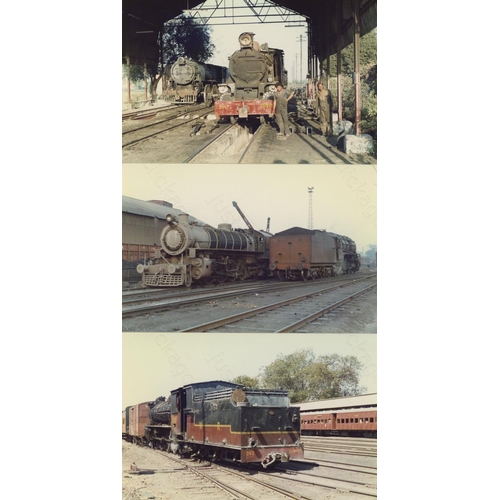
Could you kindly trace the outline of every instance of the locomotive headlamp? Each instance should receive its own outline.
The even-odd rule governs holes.
[[[242,47],[250,47],[253,42],[253,33],[251,33],[245,32],[247,33],[242,33],[239,38],[239,42]]]
[[[170,224],[174,222],[175,222],[175,218],[174,215],[170,214],[167,214],[166,219],[169,224]]]

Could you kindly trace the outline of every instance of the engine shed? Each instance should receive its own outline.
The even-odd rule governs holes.
[[[166,214],[172,214],[176,216],[184,212],[173,207],[171,203],[161,200],[144,201],[122,195],[122,277],[124,281],[140,279],[135,269],[138,263],[155,257],[155,250],[160,248],[159,244],[162,231],[166,224]],[[202,226],[206,224],[195,217],[189,216],[188,220]]]
[[[302,0],[278,0],[274,3],[263,0],[245,0],[245,7],[253,12],[252,24],[267,22],[279,22],[297,24],[296,16],[303,16],[307,23],[308,43],[307,51],[308,71],[308,79],[314,97],[314,85],[321,77],[321,66],[326,64],[327,74],[331,74],[330,56],[337,53],[337,89],[339,97],[338,116],[342,121],[342,92],[340,54],[343,48],[353,44],[354,50],[354,70],[352,77],[355,88],[355,134],[360,136],[361,108],[360,77],[360,38],[377,27],[377,0],[310,0],[306,2]],[[235,8],[234,3],[227,0],[214,2],[194,0],[122,0],[122,59],[129,64],[145,64],[158,59],[158,40],[164,23],[187,11],[205,24],[214,24],[219,11],[221,17],[231,17],[234,24],[244,24]]]

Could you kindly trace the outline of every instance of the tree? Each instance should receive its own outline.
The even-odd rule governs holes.
[[[199,62],[206,62],[214,53],[215,47],[211,40],[212,28],[207,25],[202,25],[192,17],[183,14],[167,22],[164,26],[162,38],[162,52],[163,60],[161,61],[163,65],[171,65],[180,57],[186,57]]]
[[[377,35],[376,28],[360,38],[360,46],[359,50],[360,56],[360,67],[367,71],[367,69],[377,64]],[[351,76],[354,71],[354,44],[350,44],[341,51],[341,70],[343,74]],[[336,54],[331,56],[331,77],[336,75],[337,56]]]
[[[253,389],[259,388],[259,379],[254,377],[252,377],[245,375],[241,375],[236,377],[235,377],[231,382],[250,388],[255,388]]]
[[[150,80],[150,93],[152,101],[156,100],[156,92],[157,86],[165,71],[166,67],[171,65],[181,56],[200,62],[206,62],[213,54],[215,50],[215,46],[211,41],[212,28],[206,25],[202,25],[195,18],[183,14],[164,24],[163,31],[160,35],[159,40],[159,53],[158,62],[147,64],[147,73]],[[131,66],[131,81],[138,81],[144,78],[144,66]]]
[[[372,261],[375,261],[376,259],[377,250],[377,246],[373,244],[369,244],[368,247],[368,249],[364,252],[364,256]]]
[[[315,356],[312,349],[303,349],[286,356],[280,354],[274,362],[264,368],[261,378],[263,387],[270,388],[278,388],[290,390],[290,398],[292,402],[302,401],[308,398],[309,390],[309,385],[307,381],[307,376],[308,368],[313,364]]]
[[[311,400],[326,399],[336,397],[356,395],[363,392],[367,389],[359,384],[359,374],[364,365],[354,356],[342,356],[335,354],[316,357],[312,349],[302,349],[287,356],[281,355],[272,363],[263,369],[261,376],[261,386],[267,388],[280,388],[289,390],[291,402],[297,402]]]

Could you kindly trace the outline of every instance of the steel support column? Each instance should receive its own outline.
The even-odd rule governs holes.
[[[337,45],[336,49],[337,57],[337,96],[338,116],[338,120],[341,121],[343,120],[342,112],[343,114],[342,97],[342,78],[341,41],[342,28],[343,18],[343,7],[342,3],[339,5],[337,5],[338,11],[336,12],[337,18]]]
[[[361,132],[360,128],[361,114],[360,84],[360,15],[359,0],[353,0],[354,20],[354,73],[353,77],[355,90],[355,133],[358,137]]]
[[[130,66],[130,57],[128,56],[126,56],[127,70],[127,77],[128,97],[128,104],[131,105],[131,90],[130,71],[131,71]]]

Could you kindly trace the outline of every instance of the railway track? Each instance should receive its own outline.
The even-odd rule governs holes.
[[[355,292],[340,293],[343,298],[339,298],[339,286],[332,286],[323,288],[310,293],[305,293],[293,298],[280,301],[253,309],[181,330],[185,332],[263,332],[284,333],[295,332],[304,333],[301,328],[368,291],[376,287],[376,283],[365,286],[358,281],[349,284],[357,288]]]
[[[258,500],[264,498],[288,498],[295,499],[296,496],[293,491],[289,491],[266,483],[255,478],[248,472],[243,472],[232,470],[228,467],[224,467],[212,464],[208,462],[202,462],[196,465],[187,463],[186,459],[182,459],[174,457],[170,454],[163,452],[158,452],[163,456],[179,465],[183,466],[185,470],[204,480],[203,491],[203,495],[209,495],[209,498],[216,500],[228,498],[227,494],[233,499],[241,499]],[[206,483],[212,486],[212,492],[208,492]],[[269,496],[270,492],[279,494],[279,496]],[[313,500],[306,497],[300,497],[309,500]]]
[[[197,120],[201,120],[214,111],[205,107],[194,107],[187,110],[183,110],[163,119],[150,124],[129,130],[122,133],[123,142],[122,143],[122,148],[128,148],[137,144],[158,136],[176,128],[189,124]],[[177,123],[172,123],[176,120],[180,121]]]
[[[358,443],[354,441],[339,441],[334,438],[330,438],[310,436],[302,436],[301,439],[304,444],[306,450],[312,452],[312,451],[333,454],[337,454],[368,457],[377,457],[377,443],[370,443],[366,442]]]
[[[344,470],[350,472],[367,474],[377,476],[377,467],[355,464],[351,463],[330,461],[315,459],[310,459],[304,458],[304,459],[296,461],[296,463],[315,464],[321,465],[323,467],[329,469],[335,469]]]
[[[184,458],[162,450],[125,443],[124,448],[127,457],[123,464],[126,489],[123,493],[135,498],[138,493],[145,498],[159,496],[166,499],[183,498],[208,498],[216,500],[233,499],[283,499],[328,500],[347,493],[352,500],[370,497],[374,499],[377,495],[376,474],[372,468],[367,467],[369,473],[364,470],[333,468],[324,465],[320,461],[300,460],[279,464],[275,468],[266,469],[253,465],[248,466],[194,459]],[[135,471],[128,470],[130,462],[136,463],[139,470]]]
[[[184,289],[180,291],[170,289],[166,290],[148,289],[135,292],[127,292],[122,294],[122,318],[167,310],[173,307],[177,307],[196,304],[209,301],[214,301],[231,297],[291,290],[316,288],[323,285],[322,290],[326,287],[332,291],[359,282],[375,278],[376,274],[371,274],[367,276],[352,278],[352,277],[340,279],[302,282],[261,282],[245,284],[229,285],[225,286],[220,289]]]
[[[229,494],[232,498],[258,500],[265,498],[285,498],[309,500],[315,500],[321,496],[320,490],[328,491],[337,490],[342,492],[372,497],[376,497],[376,484],[373,477],[364,478],[359,475],[357,479],[346,477],[332,476],[325,473],[323,469],[328,470],[321,465],[317,470],[309,471],[310,464],[302,462],[304,470],[299,469],[301,462],[292,462],[283,467],[276,467],[267,471],[251,469],[237,470],[230,464],[215,465],[208,462],[193,463],[164,452],[158,452],[163,456],[209,483],[222,492]],[[311,491],[310,495],[304,492],[297,493],[297,482],[308,488],[315,487],[315,492]],[[210,494],[210,498],[218,498],[214,491]],[[204,495],[208,493],[204,484]],[[361,476],[366,473],[357,471]],[[225,495],[219,498],[228,498]]]

